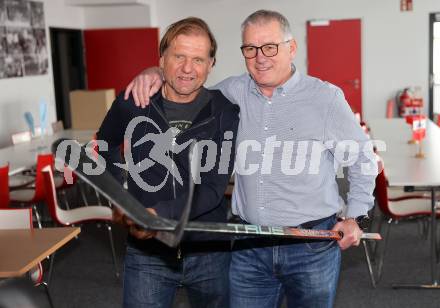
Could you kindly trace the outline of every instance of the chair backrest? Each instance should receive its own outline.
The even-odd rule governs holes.
[[[9,208],[11,209],[0,209],[0,229],[33,229],[32,216],[32,208],[15,209]]]
[[[37,158],[36,174],[35,183],[35,191],[34,200],[44,200],[45,198],[44,178],[42,172],[42,171],[46,166],[50,166],[51,169],[53,169],[54,163],[54,156],[51,154],[39,154]]]
[[[3,208],[8,208],[9,206],[9,175],[8,177],[9,169],[9,165],[5,165],[5,166],[0,167],[0,209]]]
[[[56,191],[52,168],[46,166],[42,171],[44,178],[44,184],[46,191],[46,203],[49,207],[49,211],[53,220],[61,225],[68,226],[75,223],[80,223],[86,221],[94,220],[109,221],[112,219],[112,211],[109,207],[99,206],[88,206],[71,210],[64,210],[60,208],[57,199]]]
[[[375,196],[377,204],[382,213],[388,217],[392,217],[394,216],[389,207],[388,197],[387,186],[388,186],[386,177],[384,169],[380,171],[380,172],[376,178]]]
[[[29,142],[31,139],[31,133],[28,131],[23,131],[25,132],[21,132],[13,134],[12,134],[11,138],[14,145],[26,142]]]

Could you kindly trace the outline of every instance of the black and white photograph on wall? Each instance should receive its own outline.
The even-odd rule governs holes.
[[[31,24],[32,28],[45,28],[44,12],[43,8],[43,4],[42,2],[38,2],[30,1]]]
[[[29,1],[25,0],[6,0],[7,20],[7,25],[11,26],[20,27],[18,26],[25,27],[30,27],[30,5]]]
[[[23,75],[23,57],[22,55],[18,55],[12,56],[14,55],[9,55],[5,57],[5,70],[6,76],[7,78],[18,77],[22,77]]]
[[[6,77],[6,72],[5,57],[1,56],[0,57],[0,79],[6,78],[7,76]]]
[[[6,32],[6,28],[0,26],[0,57],[2,57],[6,56],[7,52]]]
[[[39,62],[39,70],[37,74],[46,74],[48,71],[48,54],[46,37],[46,33],[45,29],[34,29],[34,36],[36,44],[36,50],[35,55],[36,55]],[[28,75],[27,72],[26,75]]]
[[[20,44],[22,49],[22,53],[26,55],[34,54],[37,52],[36,43],[36,39],[34,35],[34,32],[32,28],[22,28],[19,34],[19,36]]]
[[[24,58],[24,75],[26,76],[39,75],[47,73],[48,65],[48,61],[47,57],[40,56],[39,54],[36,54],[32,55],[25,55]]]
[[[6,37],[7,53],[10,55],[20,55],[23,53],[22,44],[22,33],[21,35],[22,28],[8,27],[6,29]]]
[[[6,5],[5,1],[7,0],[0,0],[0,26],[5,25],[7,18]]]
[[[24,55],[24,75],[39,75],[40,73],[40,62],[37,55]]]
[[[40,75],[48,73],[48,55],[43,2],[23,0],[0,0],[0,58],[2,58],[2,73],[0,78],[5,78],[27,76]]]

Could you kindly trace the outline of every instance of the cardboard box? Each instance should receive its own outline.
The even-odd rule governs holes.
[[[107,112],[115,99],[115,89],[104,89],[102,90],[89,91],[85,90],[76,90],[70,92],[70,104],[72,124],[72,129],[83,129],[98,130]]]

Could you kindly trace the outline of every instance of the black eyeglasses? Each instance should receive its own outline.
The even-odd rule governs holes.
[[[285,43],[290,42],[290,40],[287,40],[276,44],[274,43],[265,44],[259,47],[250,45],[246,46],[241,46],[240,48],[244,57],[248,59],[251,59],[256,57],[259,49],[260,49],[263,55],[267,57],[273,57],[277,55],[278,53],[278,49],[279,45]]]

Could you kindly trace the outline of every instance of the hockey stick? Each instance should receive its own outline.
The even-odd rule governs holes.
[[[189,219],[190,214],[192,205],[193,197],[195,186],[195,184],[191,177],[191,169],[190,167],[189,180],[189,184],[188,195],[185,206],[182,213],[181,217],[178,223],[173,232],[165,231],[160,231],[154,236],[159,240],[165,243],[171,247],[176,247],[180,242],[182,238]],[[190,145],[190,149],[189,153],[194,152],[195,143],[193,140]],[[189,164],[191,167],[191,160],[188,156]]]
[[[200,232],[217,233],[235,235],[251,235],[307,239],[336,240],[340,240],[343,236],[342,232],[327,230],[318,230],[302,229],[286,227],[271,227],[252,225],[188,221],[190,211],[192,202],[192,192],[195,186],[190,186],[190,191],[183,214],[179,222],[153,215],[146,211],[144,207],[129,193],[121,185],[111,174],[104,170],[103,172],[97,175],[93,175],[87,174],[81,166],[87,164],[96,165],[100,163],[87,155],[85,149],[79,145],[76,141],[65,139],[59,139],[52,144],[52,152],[56,154],[56,159],[70,166],[76,174],[85,182],[93,187],[139,226],[148,230],[159,231],[157,239],[174,248],[180,241],[184,232]],[[362,239],[381,240],[380,234],[370,233],[364,233]],[[70,156],[66,149],[70,146]],[[189,183],[193,183],[192,178]]]

